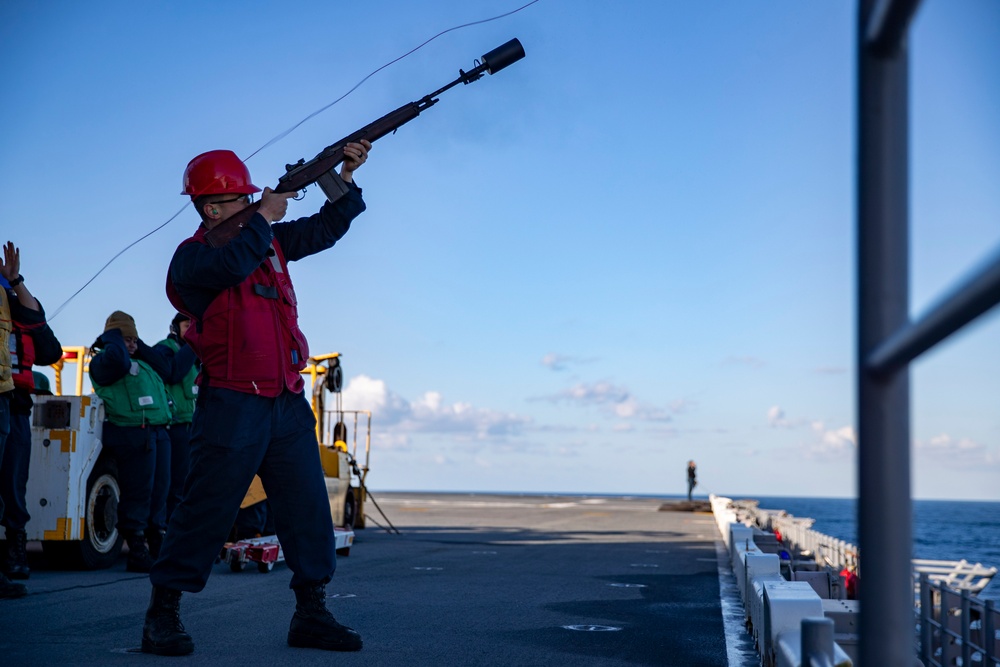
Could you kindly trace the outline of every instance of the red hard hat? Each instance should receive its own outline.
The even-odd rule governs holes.
[[[227,150],[214,150],[200,154],[189,162],[183,176],[183,194],[193,196],[230,193],[249,194],[260,192],[261,189],[252,184],[248,169],[234,152]]]

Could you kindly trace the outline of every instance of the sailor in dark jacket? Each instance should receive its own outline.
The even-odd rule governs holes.
[[[235,237],[220,247],[210,246],[205,233],[250,205],[252,195],[261,190],[252,184],[247,168],[232,151],[209,151],[191,160],[184,174],[184,193],[190,195],[203,225],[176,250],[168,272],[167,293],[175,308],[193,318],[185,338],[202,362],[191,443],[191,466],[181,502],[172,515],[163,549],[150,574],[153,591],[143,631],[142,650],[157,654],[184,655],[195,648],[179,619],[180,593],[202,591],[254,474],[259,474],[274,512],[276,532],[290,570],[297,603],[286,640],[292,646],[348,651],[362,648],[360,634],[336,621],[325,606],[325,586],[335,571],[335,537],[311,409],[303,394],[302,370],[309,356],[308,345],[298,325],[296,300],[287,263],[326,250],[347,232],[352,220],[366,208],[359,189],[351,174],[366,160],[370,142],[346,144],[341,172],[345,193],[313,216],[271,225],[284,217],[290,193],[263,192],[259,208]]]

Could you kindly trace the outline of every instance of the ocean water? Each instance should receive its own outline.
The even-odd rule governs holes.
[[[1000,502],[914,500],[913,515],[914,558],[955,560],[964,559],[970,562],[1000,568]],[[812,529],[858,546],[855,499],[798,498],[792,497],[753,497],[763,509],[782,509],[797,517],[809,517],[815,519]],[[1000,574],[999,573],[979,596],[1000,601]]]

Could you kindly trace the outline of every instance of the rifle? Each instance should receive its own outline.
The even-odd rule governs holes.
[[[515,38],[483,55],[479,64],[468,72],[459,69],[460,76],[450,83],[416,101],[404,105],[327,147],[307,163],[303,158],[294,164],[286,164],[286,171],[273,191],[277,193],[295,192],[317,182],[330,202],[335,201],[348,191],[347,185],[336,171],[336,167],[343,161],[345,145],[365,139],[372,143],[389,134],[416,117],[423,111],[437,103],[439,95],[460,83],[469,84],[481,78],[484,72],[493,74],[524,57],[525,53],[519,41]],[[223,221],[204,235],[209,245],[217,248],[223,246],[236,236],[257,211],[260,205],[258,201]]]

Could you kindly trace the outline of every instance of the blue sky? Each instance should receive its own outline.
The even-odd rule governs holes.
[[[495,76],[445,93],[438,105],[377,145],[357,177],[370,207],[336,248],[293,266],[303,328],[314,352],[344,353],[347,408],[374,410],[371,489],[681,494],[687,459],[698,461],[702,493],[844,496],[854,495],[854,3],[841,1],[581,2],[542,0],[509,17],[447,33],[391,67],[247,162],[258,185],[275,185],[285,163],[309,157],[348,132],[451,81],[476,58],[514,36],[522,41],[528,57]],[[22,247],[22,274],[51,314],[123,248],[168,221],[183,206],[180,177],[189,158],[206,150],[229,147],[243,157],[342,95],[373,71],[444,30],[512,11],[524,2],[429,0],[425,2],[3,3],[0,7],[0,57],[5,73],[0,119],[0,181],[5,184],[3,235]],[[918,315],[1000,244],[1000,5],[993,0],[925,1],[912,29],[912,312]],[[914,494],[923,498],[1000,499],[1000,324],[994,312],[916,364],[913,373]],[[172,250],[196,228],[189,210],[121,255],[51,322],[63,344],[90,345],[113,309],[131,312],[145,341],[162,339],[172,314],[162,287]],[[317,210],[323,196],[316,187],[289,208],[292,217]]]

